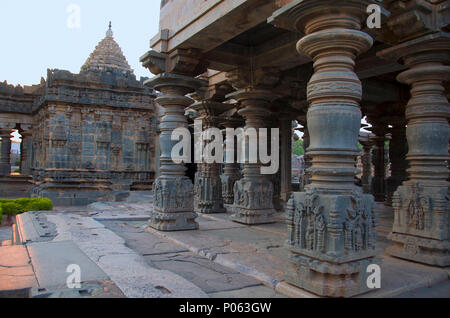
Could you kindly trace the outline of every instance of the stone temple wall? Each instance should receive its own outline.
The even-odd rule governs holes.
[[[101,200],[115,200],[122,195],[124,191],[151,189],[154,176],[154,138],[155,124],[153,98],[151,92],[134,79],[134,75],[118,73],[113,71],[92,71],[73,74],[66,71],[49,71],[46,93],[34,104],[35,120],[32,137],[32,167],[34,184],[32,190],[32,196],[42,196],[51,198],[55,205],[82,205]]]

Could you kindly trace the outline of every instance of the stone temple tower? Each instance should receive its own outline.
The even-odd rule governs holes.
[[[104,200],[113,201],[124,196],[128,190],[150,190],[154,179],[154,141],[155,123],[153,90],[143,86],[144,79],[137,80],[120,47],[115,40],[110,24],[105,37],[90,55],[78,74],[73,74],[68,71],[58,70],[49,70],[44,92],[36,101],[33,110],[34,123],[33,128],[33,160],[32,167],[33,179],[32,196],[50,197],[56,205],[82,205]]]

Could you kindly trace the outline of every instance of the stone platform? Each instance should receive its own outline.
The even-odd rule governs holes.
[[[32,184],[32,178],[28,176],[16,175],[12,174],[8,176],[0,176],[0,197],[2,198],[13,199],[30,197],[30,192]]]
[[[217,297],[224,298],[262,298],[285,297],[317,298],[317,296],[290,285],[283,280],[283,273],[287,265],[286,250],[283,246],[286,236],[283,213],[276,215],[277,223],[268,225],[250,226],[234,223],[228,220],[229,214],[204,215],[198,218],[200,230],[179,232],[159,232],[147,227],[148,214],[152,208],[151,196],[143,193],[130,197],[128,202],[116,203],[96,203],[84,208],[59,208],[51,212],[34,212],[19,216],[16,235],[24,245],[0,247],[1,260],[6,255],[22,254],[23,261],[17,265],[19,273],[12,285],[0,284],[0,290],[19,291],[29,287],[31,297],[102,297],[191,298]],[[383,255],[382,276],[382,288],[359,297],[450,297],[449,271],[402,260]],[[379,204],[380,219],[379,234],[383,250],[388,244],[386,238],[393,218],[392,211]],[[68,274],[66,269],[69,264],[77,264],[82,268],[82,289],[69,290],[65,285]],[[24,254],[29,255],[29,265],[25,258]],[[0,276],[9,277],[4,271]]]

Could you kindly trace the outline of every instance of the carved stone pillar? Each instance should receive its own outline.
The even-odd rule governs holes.
[[[258,157],[257,163],[250,163],[247,151],[243,172],[243,178],[235,183],[234,188],[234,200],[232,220],[239,223],[250,225],[272,223],[275,221],[274,216],[275,210],[273,204],[273,197],[274,187],[268,176],[261,174],[261,164]],[[238,113],[245,119],[245,125],[244,130],[254,128],[258,134],[260,128],[266,128],[266,119],[270,114],[269,106],[275,95],[271,91],[249,88],[239,90],[227,96],[234,99],[241,103],[241,108]]]
[[[11,130],[9,129],[3,129],[1,130],[0,131],[0,137],[2,138],[1,145],[0,171],[0,176],[7,176],[11,174]]]
[[[161,92],[163,95],[157,98],[156,102],[166,110],[161,120],[160,127],[161,132],[160,139],[161,156],[160,159],[160,175],[155,182],[153,188],[153,194],[154,198],[153,209],[150,216],[149,225],[157,230],[166,231],[191,230],[198,228],[198,224],[195,220],[197,215],[194,211],[193,203],[194,201],[193,184],[185,175],[186,168],[184,164],[177,164],[173,162],[171,154],[173,147],[177,142],[171,140],[172,132],[178,128],[187,128],[187,120],[185,116],[185,108],[192,104],[193,100],[185,95],[194,91],[206,83],[203,81],[186,76],[168,73],[163,73],[149,80],[146,84]]]
[[[406,108],[407,130],[407,136],[409,147],[407,158],[410,164],[409,173],[410,179],[402,184],[395,193],[393,199],[393,204],[395,215],[393,230],[389,237],[394,245],[386,251],[393,256],[428,264],[445,267],[450,265],[449,196],[448,168],[446,162],[449,158],[448,148],[450,133],[448,121],[450,114],[450,108],[448,100],[445,94],[444,82],[450,78],[450,48],[449,44],[450,34],[439,32],[397,45],[380,53],[383,57],[396,60],[400,60],[409,68],[398,76],[398,80],[411,86],[411,98]]]
[[[386,156],[385,147],[386,138],[385,136],[387,132],[387,125],[383,123],[379,122],[373,122],[373,126],[371,130],[376,136],[372,138],[374,146],[372,157],[372,162],[374,166],[374,176],[372,180],[372,192],[375,198],[375,202],[384,202],[386,199],[386,175],[385,154]]]
[[[240,164],[236,161],[237,147],[237,143],[230,140],[224,138],[225,142],[225,150],[234,147],[234,153],[235,155],[230,162],[227,162],[229,158],[225,158],[225,162],[223,168],[223,175],[221,176],[222,186],[222,193],[223,199],[225,204],[232,205],[234,202],[234,186],[236,182],[242,178],[240,170]],[[220,124],[226,129],[235,129],[242,126],[242,122],[239,120],[228,118]]]
[[[391,175],[387,181],[387,192],[385,205],[392,206],[393,195],[402,182],[407,180],[408,176],[407,169],[408,163],[406,159],[406,156],[408,152],[408,145],[406,137],[406,121],[404,117],[400,117],[392,123],[391,133],[392,137],[389,149],[389,156],[391,164]]]
[[[293,137],[292,120],[293,116],[289,114],[283,114],[280,120],[281,132],[280,163],[281,163],[280,167],[281,173],[280,177],[281,195],[281,199],[286,203],[290,198],[292,191],[292,171],[293,149],[292,150],[293,142]]]
[[[28,129],[29,130],[23,131],[20,132],[20,133],[22,137],[21,146],[21,167],[20,165],[21,174],[26,176],[31,175],[32,148],[33,144],[32,139],[32,131]]]
[[[377,263],[376,232],[376,215],[372,212],[373,196],[364,194],[354,183],[354,178],[357,173],[355,161],[360,152],[358,141],[362,115],[359,103],[362,97],[362,85],[354,71],[356,56],[368,50],[373,44],[372,37],[361,31],[367,7],[372,1],[331,0],[305,0],[292,2],[276,12],[271,19],[275,25],[292,25],[297,30],[306,34],[297,44],[298,51],[309,56],[314,60],[315,72],[308,85],[308,100],[310,104],[307,117],[310,142],[308,153],[312,158],[311,175],[311,183],[305,187],[306,192],[294,193],[289,203],[287,212],[288,232],[289,266],[286,275],[286,281],[322,296],[348,297],[369,291],[367,284],[367,266]]]
[[[194,211],[198,213],[208,214],[219,213],[225,213],[224,203],[222,195],[222,182],[220,176],[220,163],[208,163],[204,162],[198,164],[198,170],[195,176],[194,195]],[[196,120],[202,122],[203,132],[211,128],[217,128],[220,120],[217,116],[233,107],[232,105],[222,103],[213,101],[206,100],[195,103],[190,108],[198,112],[199,116]]]
[[[369,139],[369,135],[367,139],[368,140],[360,140],[361,145],[363,146],[362,165],[363,165],[362,178],[363,192],[367,194],[371,194],[372,165],[371,150],[373,146],[373,142]]]
[[[304,130],[303,143],[305,153],[304,158],[304,175],[302,176],[303,180],[302,182],[303,186],[304,187],[309,184],[310,184],[311,180],[311,173],[309,169],[311,168],[312,164],[312,158],[308,151],[306,150],[309,148],[310,144],[310,138],[309,131],[307,127],[306,126]]]

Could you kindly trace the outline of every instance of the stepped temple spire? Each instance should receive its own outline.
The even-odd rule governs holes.
[[[118,43],[114,40],[111,21],[109,24],[109,28],[106,33],[106,37],[99,43],[95,49],[91,54],[81,69],[82,71],[93,70],[104,70],[108,68],[116,70],[125,73],[129,72],[133,73],[133,72]]]

